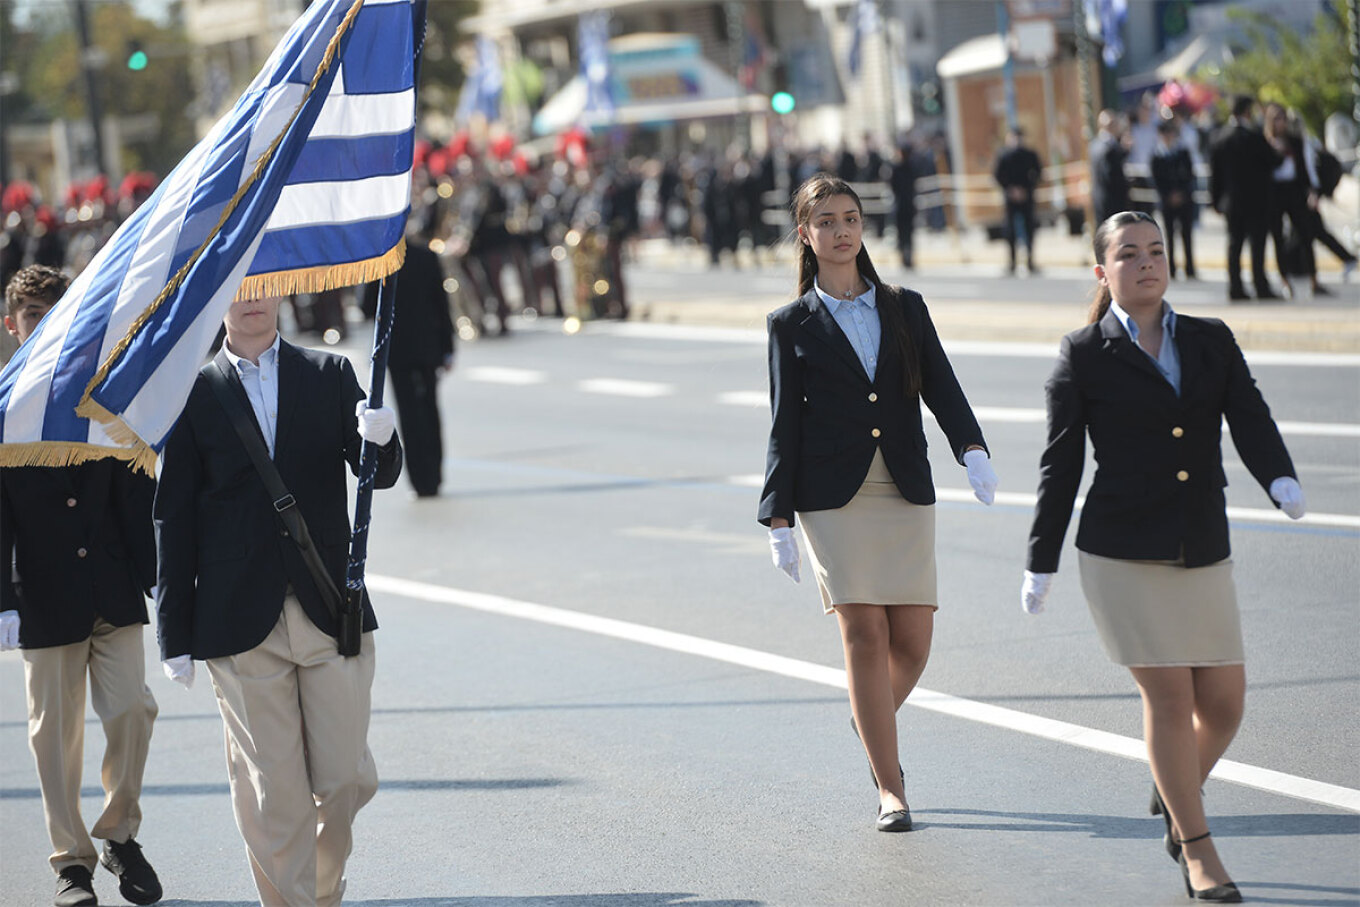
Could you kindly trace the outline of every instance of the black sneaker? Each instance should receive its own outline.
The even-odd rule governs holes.
[[[54,902],[55,907],[85,907],[99,904],[94,892],[91,872],[82,865],[72,865],[64,868],[58,873]]]
[[[119,843],[109,840],[105,840],[100,861],[107,869],[118,877],[120,894],[130,902],[140,905],[148,905],[159,901],[163,894],[161,885],[155,872],[142,854],[140,845],[130,837],[125,843]]]

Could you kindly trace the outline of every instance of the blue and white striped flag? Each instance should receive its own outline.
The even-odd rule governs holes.
[[[376,279],[398,269],[403,256],[413,150],[416,41],[423,32],[423,4],[410,0],[317,0],[291,28],[247,91],[111,238],[0,374],[0,465],[63,465],[112,455],[151,471],[233,299],[312,291]]]
[[[500,101],[504,83],[504,78],[498,48],[493,40],[485,36],[479,36],[476,42],[476,60],[474,68],[463,85],[455,112],[455,122],[460,125],[466,124],[474,114],[479,113],[489,121],[498,120],[500,113]]]
[[[855,8],[851,13],[853,30],[847,63],[852,76],[857,75],[861,65],[864,39],[867,35],[880,29],[881,24],[876,0],[856,0]]]
[[[606,124],[612,121],[614,109],[608,48],[609,32],[609,14],[606,9],[581,14],[578,21],[578,50],[580,61],[580,71],[585,81],[587,90],[586,102],[582,112],[586,120],[592,124]]]

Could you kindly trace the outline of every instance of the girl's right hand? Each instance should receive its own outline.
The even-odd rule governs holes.
[[[784,572],[796,583],[800,582],[800,554],[792,528],[786,526],[768,530],[773,564],[779,569]]]
[[[1025,570],[1021,594],[1021,602],[1023,610],[1028,614],[1038,614],[1044,611],[1046,600],[1050,592],[1056,573],[1035,573]]]

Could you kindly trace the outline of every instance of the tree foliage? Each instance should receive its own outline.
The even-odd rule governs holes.
[[[465,74],[457,52],[458,47],[466,38],[461,29],[462,20],[476,12],[480,5],[474,0],[432,0],[427,7],[427,26],[421,66],[420,96],[422,107],[440,109],[450,111],[456,102]]]
[[[1217,80],[1225,95],[1247,94],[1262,102],[1276,102],[1297,112],[1310,131],[1320,136],[1326,118],[1335,112],[1347,112],[1352,104],[1347,39],[1350,11],[1346,3],[1338,3],[1318,14],[1309,34],[1299,34],[1259,12],[1235,10],[1228,14],[1243,24],[1248,43],[1246,50],[1224,66]]]

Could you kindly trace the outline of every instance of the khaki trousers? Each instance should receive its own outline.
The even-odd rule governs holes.
[[[247,850],[257,890],[263,907],[316,907],[339,904],[345,888],[344,867],[352,848],[352,822],[359,809],[374,796],[379,781],[367,741],[375,658],[372,633],[364,633],[360,655],[347,658],[337,653],[335,639],[316,628],[294,596],[288,595],[276,627],[259,646],[239,654],[207,661],[224,724],[226,751],[234,813]]]
[[[142,816],[139,804],[152,727],[159,708],[146,682],[142,623],[119,628],[97,618],[89,639],[68,645],[23,650],[28,707],[29,744],[35,759],[48,831],[54,850],[49,860],[55,872],[77,863],[93,871],[98,855],[90,836],[122,843],[137,834]],[[93,708],[100,720],[106,741],[100,779],[104,792],[104,810],[88,834],[79,810],[85,724],[87,671]]]

